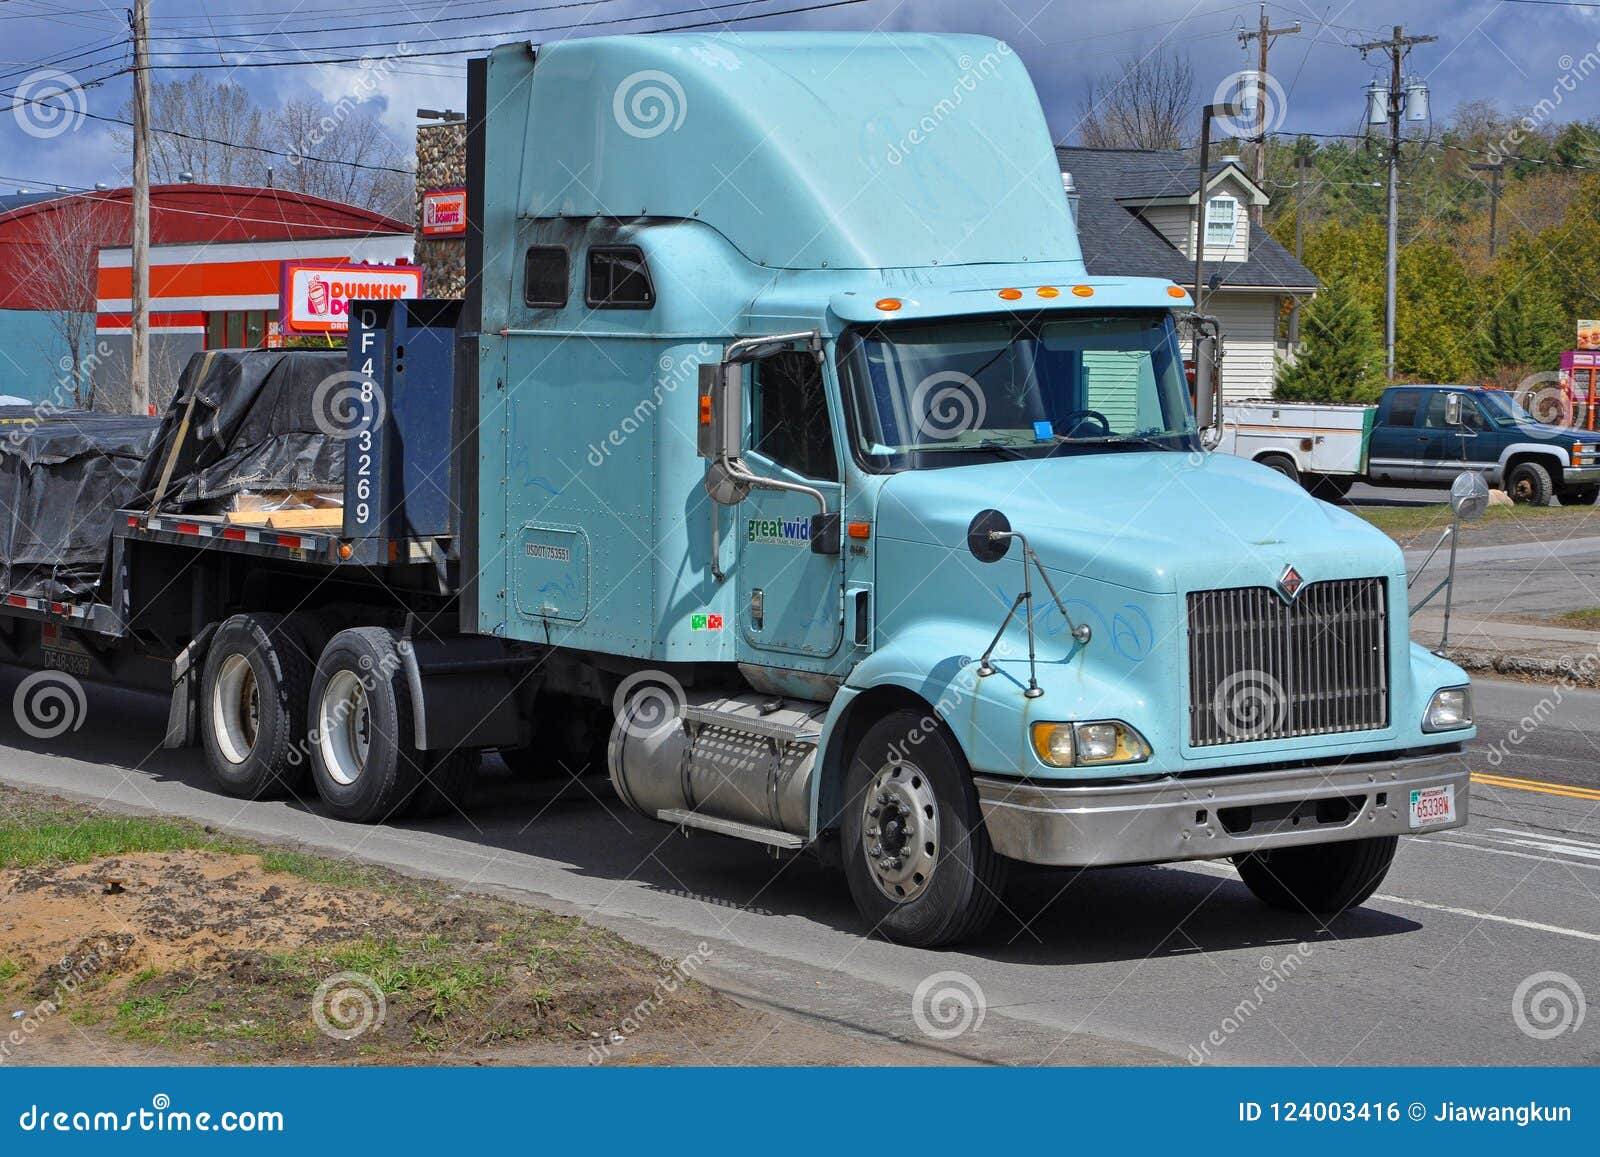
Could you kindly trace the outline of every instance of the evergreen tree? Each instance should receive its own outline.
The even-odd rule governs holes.
[[[1274,396],[1291,401],[1338,402],[1371,402],[1381,393],[1381,353],[1370,310],[1363,304],[1348,277],[1336,277],[1327,282],[1313,300],[1302,309],[1301,326],[1302,343],[1295,363],[1281,364]]]
[[[1555,369],[1562,351],[1570,345],[1570,325],[1555,294],[1540,281],[1532,280],[1509,288],[1499,295],[1489,294],[1492,305],[1479,331],[1478,362],[1485,372],[1491,373],[1503,366],[1528,367],[1532,369]]]

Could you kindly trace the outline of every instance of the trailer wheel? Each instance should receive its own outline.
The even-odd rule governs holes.
[[[870,728],[859,742],[848,768],[841,837],[847,880],[856,905],[873,930],[896,942],[922,947],[946,946],[981,931],[993,916],[1006,875],[1006,862],[994,851],[982,821],[966,760],[947,731],[913,711],[900,709]]]
[[[1298,485],[1301,480],[1300,472],[1293,459],[1281,454],[1269,454],[1256,459],[1258,463],[1281,474]]]
[[[386,628],[365,627],[342,630],[328,643],[317,665],[310,693],[312,773],[315,786],[329,812],[337,818],[366,823],[401,817],[414,802],[426,770],[426,759],[412,744],[412,711],[396,640]]]
[[[227,794],[248,799],[288,796],[303,785],[308,764],[304,747],[308,695],[313,665],[302,636],[278,614],[235,615],[222,623],[211,640],[203,672],[201,702],[201,738],[207,761],[218,787]]]
[[[1300,914],[1334,915],[1365,902],[1379,886],[1389,869],[1399,837],[1387,836],[1268,850],[1235,857],[1235,865],[1244,883],[1259,900],[1272,907]]]

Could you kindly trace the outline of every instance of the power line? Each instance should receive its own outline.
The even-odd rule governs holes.
[[[380,25],[358,24],[296,28],[275,27],[265,32],[242,32],[238,34],[192,34],[152,36],[151,41],[233,40],[286,35],[318,35],[349,31],[372,31],[377,29],[420,26],[431,27],[440,24],[479,20],[488,20],[540,14],[545,12],[578,8],[594,9],[598,3],[617,2],[617,0],[567,0],[561,3],[517,8],[503,11],[452,15],[410,20],[383,20]],[[647,13],[605,21],[586,21],[591,24],[648,19],[659,16],[670,16],[699,11],[713,11],[719,8],[738,6],[726,4],[677,12]],[[747,0],[742,6],[747,7],[757,0]],[[351,45],[328,47],[356,47]]]

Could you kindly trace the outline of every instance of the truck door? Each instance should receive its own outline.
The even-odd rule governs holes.
[[[1491,460],[1497,456],[1488,445],[1480,449],[1479,442],[1492,429],[1468,392],[1437,389],[1429,393],[1420,431],[1426,436],[1422,442],[1422,459],[1416,480],[1436,486],[1448,486],[1459,473],[1470,465],[1481,465],[1479,459],[1488,451]],[[1461,425],[1452,425],[1446,421],[1446,402],[1453,392],[1461,394]]]
[[[1414,481],[1420,469],[1424,432],[1417,424],[1425,391],[1415,389],[1391,388],[1383,396],[1369,445],[1368,458],[1368,474],[1378,481]]]
[[[741,638],[754,650],[823,657],[836,652],[842,637],[842,554],[815,554],[810,545],[811,516],[819,512],[815,500],[804,493],[754,488],[738,507],[738,560],[736,564]],[[758,360],[751,369],[749,440],[745,463],[754,474],[815,487],[826,496],[830,513],[840,510],[839,466],[821,367],[811,353],[799,351]]]

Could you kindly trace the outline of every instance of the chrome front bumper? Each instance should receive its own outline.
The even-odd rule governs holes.
[[[1410,791],[1445,785],[1455,786],[1456,820],[1427,826],[1426,831],[1462,826],[1467,821],[1469,773],[1460,751],[1383,760],[1303,765],[1270,770],[1115,784],[1056,784],[975,776],[974,780],[985,824],[995,849],[1004,856],[1029,863],[1063,866],[1103,866],[1224,857],[1260,849],[1410,833]]]
[[[1586,485],[1600,482],[1600,465],[1586,465],[1577,467],[1569,467],[1562,470],[1562,486]]]

